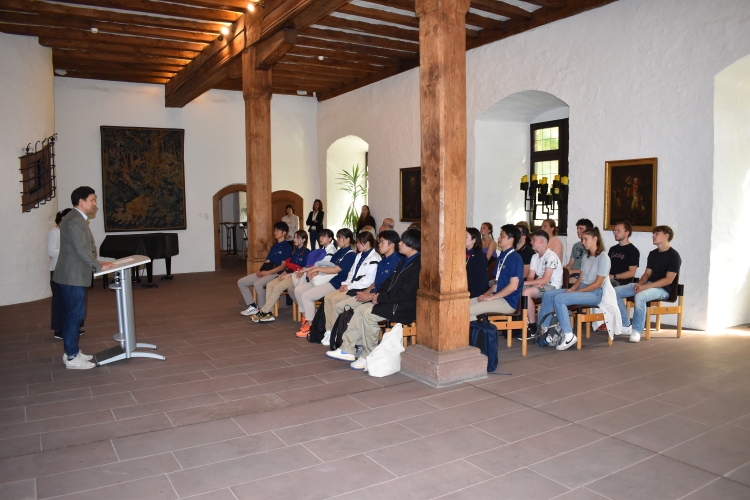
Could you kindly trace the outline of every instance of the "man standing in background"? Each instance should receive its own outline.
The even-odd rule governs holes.
[[[95,244],[88,223],[88,218],[96,213],[97,207],[95,191],[91,187],[82,186],[72,191],[71,202],[74,207],[63,219],[60,225],[60,250],[52,281],[58,284],[63,297],[66,312],[62,333],[65,352],[62,358],[67,369],[89,369],[97,366],[91,361],[92,356],[82,353],[78,347],[79,327],[86,314],[86,288],[92,284],[92,273],[112,267],[112,263],[97,261]]]

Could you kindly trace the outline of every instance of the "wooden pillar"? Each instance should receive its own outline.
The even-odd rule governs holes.
[[[273,242],[273,230],[271,192],[272,194],[271,143],[271,127],[270,104],[272,94],[271,87],[271,70],[257,70],[255,61],[256,57],[256,47],[249,47],[242,52],[242,68],[243,94],[245,105],[246,172],[248,233],[248,247],[247,270],[248,274],[258,271],[265,260],[268,250]]]
[[[402,370],[432,385],[441,386],[486,376],[486,358],[475,348],[468,347],[469,320],[469,300],[465,263],[466,193],[466,47],[465,16],[471,0],[416,0],[416,7],[420,28],[420,107],[421,129],[422,226],[420,287],[417,297],[417,346],[410,347],[402,357]]]

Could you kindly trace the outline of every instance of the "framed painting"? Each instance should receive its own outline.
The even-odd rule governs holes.
[[[651,232],[656,225],[657,201],[657,158],[614,161],[606,161],[604,226],[606,230],[613,229],[618,221],[629,220],[635,232]]]
[[[186,229],[185,179],[184,166],[184,129],[166,129],[101,126],[101,136],[103,192],[102,197],[105,232],[174,230]]]
[[[400,168],[400,222],[417,222],[421,221],[421,167],[413,167],[409,168]]]

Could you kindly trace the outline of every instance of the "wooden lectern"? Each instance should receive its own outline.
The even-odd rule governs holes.
[[[156,349],[156,345],[136,342],[136,336],[132,294],[132,281],[130,268],[152,262],[148,256],[134,255],[113,262],[114,266],[93,275],[98,276],[114,273],[114,283],[108,287],[116,291],[119,331],[113,338],[121,344],[94,354],[94,361],[98,365],[102,365],[117,361],[134,357],[146,357],[165,360],[164,356],[152,353],[137,352],[136,348],[145,348]]]

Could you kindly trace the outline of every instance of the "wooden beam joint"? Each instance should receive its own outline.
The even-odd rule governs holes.
[[[297,43],[297,31],[292,29],[283,29],[268,39],[256,45],[255,69],[260,70],[267,70],[273,67],[279,60],[284,55]]]

